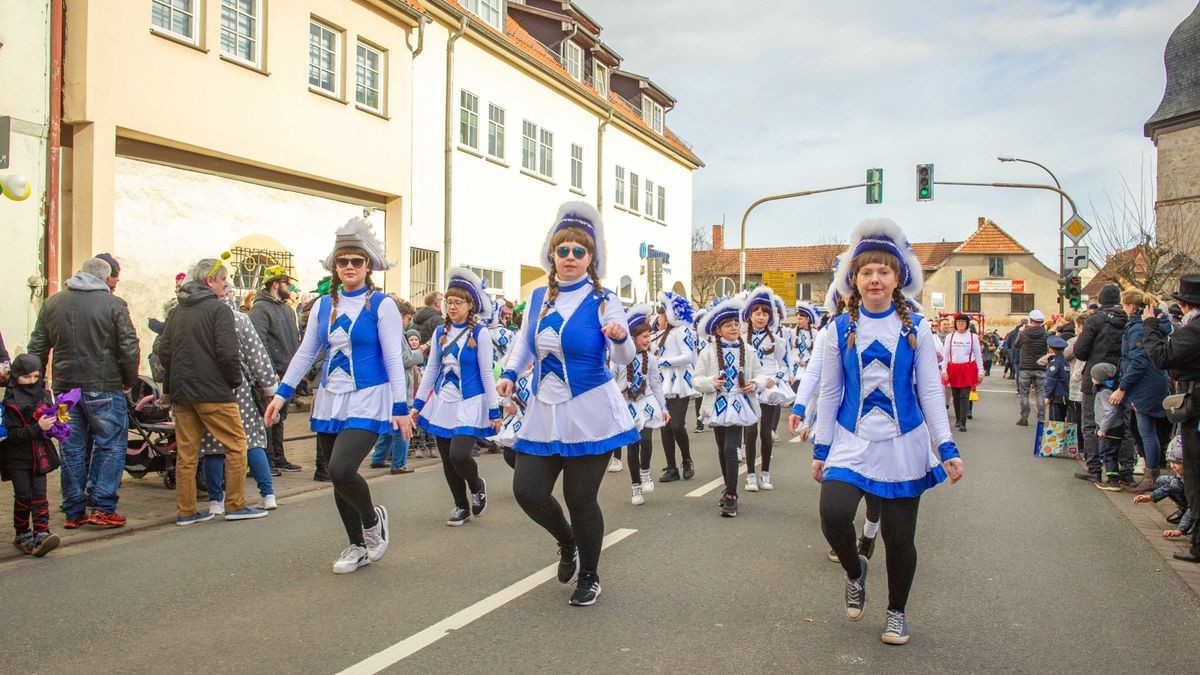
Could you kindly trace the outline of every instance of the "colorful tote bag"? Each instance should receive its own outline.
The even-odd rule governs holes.
[[[1053,421],[1039,421],[1035,438],[1033,453],[1035,457],[1056,457],[1079,458],[1078,426],[1072,423]]]

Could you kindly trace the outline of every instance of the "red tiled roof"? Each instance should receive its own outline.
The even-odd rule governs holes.
[[[817,244],[819,245],[761,248],[747,248],[746,273],[757,274],[766,271],[792,271],[799,274],[831,272],[833,260],[846,249],[846,244]],[[913,248],[924,270],[928,272],[940,266],[962,242],[922,242],[913,244]],[[738,268],[738,249],[725,249],[713,251],[693,251],[693,265],[714,266],[718,272],[736,273]]]
[[[1030,254],[1030,251],[1021,245],[1012,237],[995,223],[987,218],[979,217],[977,230],[955,250],[956,253],[979,254],[993,253],[998,254]]]

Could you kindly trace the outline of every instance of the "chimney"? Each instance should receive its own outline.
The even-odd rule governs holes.
[[[981,228],[985,225],[986,219],[985,217],[981,216],[977,218],[978,222],[977,229]]]
[[[724,225],[718,224],[712,226],[712,251],[718,251],[724,248],[723,243]]]

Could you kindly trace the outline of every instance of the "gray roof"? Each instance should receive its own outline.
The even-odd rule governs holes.
[[[1200,119],[1200,3],[1189,16],[1182,21],[1169,38],[1165,50],[1166,85],[1164,95],[1158,108],[1144,126],[1144,134],[1151,138],[1156,131],[1173,123],[1193,118]]]

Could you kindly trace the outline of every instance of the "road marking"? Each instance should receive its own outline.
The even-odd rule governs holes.
[[[341,675],[364,675],[378,673],[439,640],[521,596],[557,575],[557,562],[481,600],[425,629],[342,671]],[[637,529],[621,528],[604,537],[601,550],[606,549],[635,533]]]
[[[697,488],[690,492],[685,494],[685,497],[701,497],[716,488],[724,486],[724,477],[709,482]],[[739,476],[746,473],[746,466],[743,464],[738,473]],[[761,468],[761,460],[755,464]]]
[[[996,390],[980,389],[976,389],[977,392],[984,393],[1010,394],[1018,393],[1015,389],[1011,390]]]

